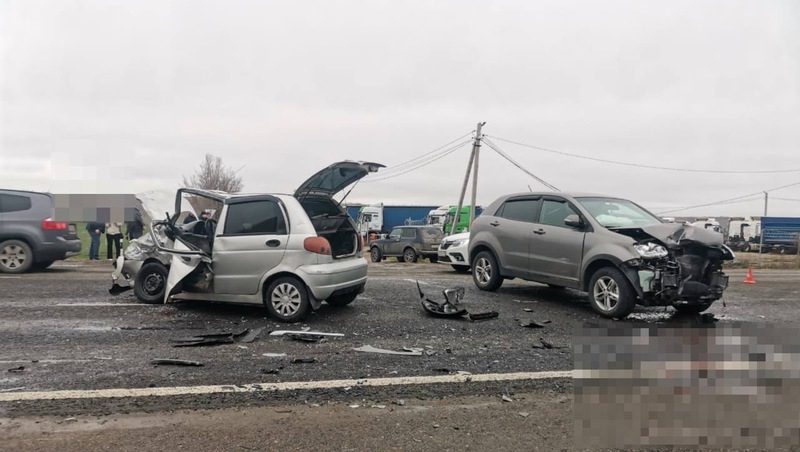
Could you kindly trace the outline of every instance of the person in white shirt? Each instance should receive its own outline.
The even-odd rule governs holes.
[[[107,253],[107,258],[112,260],[120,256],[122,233],[122,223],[117,222],[115,223],[107,223],[106,225]],[[117,251],[115,255],[112,247]]]

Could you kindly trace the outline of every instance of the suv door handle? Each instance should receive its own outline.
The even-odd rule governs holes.
[[[533,232],[534,234],[543,235],[545,234],[545,230],[541,228],[537,230],[534,230]]]
[[[271,247],[276,247],[280,246],[281,242],[279,240],[275,239],[272,239],[265,242],[266,246]]]
[[[500,222],[498,221],[491,221],[493,222],[488,223],[492,226],[496,227],[500,225]]]

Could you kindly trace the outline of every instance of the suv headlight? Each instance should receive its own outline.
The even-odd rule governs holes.
[[[638,253],[638,254],[644,258],[658,258],[665,257],[669,254],[667,250],[664,246],[651,242],[640,244],[635,244],[634,248]]]
[[[142,260],[144,256],[144,251],[140,245],[134,241],[129,243],[129,244],[125,249],[123,254],[126,260]]]

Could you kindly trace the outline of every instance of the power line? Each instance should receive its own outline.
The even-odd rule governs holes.
[[[734,201],[745,201],[745,198],[755,198],[755,196],[762,196],[764,192],[770,192],[800,185],[800,182],[793,183],[756,192],[732,198],[696,205],[690,206],[659,212],[659,215],[698,208],[731,203]]]
[[[484,135],[483,140],[488,146],[502,157],[509,161],[513,165],[544,185],[554,191],[560,191],[557,187],[545,181],[531,172],[525,168],[520,164],[503,151],[494,143],[490,140],[486,139]]]
[[[789,201],[796,202],[800,202],[800,198],[789,198],[775,197],[771,197],[768,199],[772,200]]]
[[[447,149],[441,153],[415,166],[407,168],[402,171],[391,174],[387,176],[373,179],[365,180],[361,183],[369,183],[382,181],[403,175],[421,168],[430,164],[454,152],[472,141],[470,140],[466,140]]]
[[[724,170],[669,167],[643,164],[594,157],[546,148],[527,144],[495,136],[491,136],[491,138],[508,143],[541,151],[575,158],[604,163],[641,168],[680,172],[699,173],[728,174],[766,174],[789,173],[795,173],[800,172],[800,168],[796,169],[766,170]]]
[[[459,137],[452,140],[447,143],[436,148],[430,151],[413,158],[387,168],[382,171],[382,175],[393,172],[402,170],[404,166],[412,166],[418,163],[422,160],[435,154],[443,149],[447,148],[454,143],[470,135],[475,131],[473,130]]]

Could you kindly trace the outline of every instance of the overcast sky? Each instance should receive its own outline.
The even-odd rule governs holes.
[[[429,151],[470,131],[478,121],[486,121],[486,134],[578,154],[661,166],[730,169],[800,169],[800,1],[783,1],[433,1],[150,1],[120,2],[0,0],[1,79],[0,120],[0,186],[66,193],[125,193],[174,188],[209,152],[220,156],[243,176],[246,191],[290,192],[315,171],[338,159],[372,160],[391,166]],[[656,211],[725,199],[800,181],[800,172],[746,175],[680,173],[615,166],[549,154],[495,141],[524,166],[562,190],[597,192],[632,198]],[[469,153],[468,146],[417,171],[379,182],[360,184],[347,199],[354,201],[423,204],[455,204]],[[484,146],[481,153],[478,201],[485,205],[503,193],[545,189]],[[771,193],[770,214],[800,216],[800,200],[799,185]],[[755,201],[696,209],[672,214],[761,215],[764,202]]]

